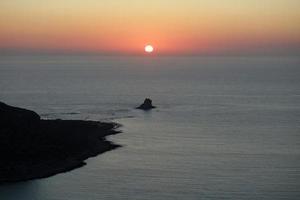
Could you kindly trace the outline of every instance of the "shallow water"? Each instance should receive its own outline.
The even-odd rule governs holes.
[[[0,199],[48,200],[83,199],[180,199],[300,199],[300,59],[295,57],[120,57],[73,56],[25,56],[21,57],[0,57],[0,100],[13,105],[25,107],[36,111],[45,118],[110,120],[123,124],[123,134],[108,137],[123,147],[88,160],[86,166],[70,172],[39,180],[0,186]],[[151,97],[158,108],[149,112],[145,112],[133,109],[146,97]]]

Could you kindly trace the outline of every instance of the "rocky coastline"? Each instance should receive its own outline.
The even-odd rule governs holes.
[[[116,148],[121,147],[105,139],[106,136],[120,133],[117,129],[119,125],[115,123],[77,120],[49,120],[41,119],[39,115],[33,111],[28,110],[7,105],[7,104],[0,102],[0,184],[11,182],[15,182],[47,177],[74,169],[87,164],[83,161],[86,159]]]

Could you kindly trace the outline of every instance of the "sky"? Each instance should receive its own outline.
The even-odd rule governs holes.
[[[300,0],[150,0],[146,1],[136,0],[55,0],[48,1],[34,0],[0,0],[0,53],[14,52],[85,53],[92,53],[110,55],[120,54],[125,55],[143,54],[144,45],[153,44],[156,55],[196,55],[219,54],[225,55],[244,54],[257,54],[261,55],[280,54],[300,54]]]

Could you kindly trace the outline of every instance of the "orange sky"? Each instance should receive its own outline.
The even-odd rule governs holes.
[[[0,50],[5,51],[37,51],[92,52],[102,54],[142,54],[144,45],[151,43],[155,48],[157,54],[212,54],[217,53],[224,54],[229,53],[254,52],[265,53],[280,52],[293,54],[300,49],[300,0],[294,0],[156,0],[147,1],[133,0],[119,0],[115,1],[109,0],[52,0],[47,2],[38,0],[9,0],[0,2]]]

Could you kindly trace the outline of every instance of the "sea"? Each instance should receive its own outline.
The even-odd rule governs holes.
[[[119,129],[122,133],[106,138],[123,147],[86,160],[87,166],[47,178],[4,185],[0,185],[0,200],[7,200],[203,200],[230,200],[300,200],[300,57],[296,56],[136,56],[59,55],[11,56],[1,55],[0,60],[0,100],[8,104],[33,110],[46,119],[70,119],[112,121],[122,125]],[[134,108],[150,97],[157,108],[147,112]]]

